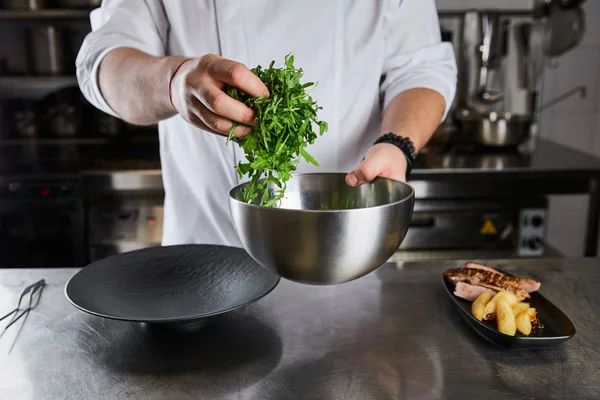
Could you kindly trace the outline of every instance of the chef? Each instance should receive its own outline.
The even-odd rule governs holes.
[[[311,96],[323,107],[318,118],[329,123],[329,131],[307,149],[321,165],[317,168],[300,161],[297,172],[345,172],[348,185],[360,185],[380,176],[404,181],[415,153],[425,145],[446,114],[454,98],[457,75],[452,44],[442,42],[435,0],[254,0],[103,0],[101,8],[92,13],[92,31],[85,39],[76,61],[78,82],[85,97],[100,110],[133,124],[146,125],[158,123],[163,183],[165,190],[163,245],[197,243],[241,246],[230,218],[228,203],[228,190],[240,183],[234,167],[245,155],[238,145],[225,146],[225,138],[235,122],[251,125],[256,117],[253,110],[227,96],[223,90],[229,84],[253,96],[268,95],[268,88],[248,69],[258,65],[267,66],[273,59],[280,67],[286,54],[294,54],[296,67],[304,69],[304,81],[318,82]],[[237,127],[234,134],[241,137],[248,134],[249,127]]]

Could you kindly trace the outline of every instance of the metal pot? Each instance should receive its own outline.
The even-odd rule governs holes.
[[[28,34],[30,57],[30,67],[33,73],[39,75],[63,75],[69,73],[68,67],[71,63],[66,56],[64,42],[64,34],[62,30],[52,25],[46,25],[32,27],[28,29]]]
[[[47,4],[47,0],[4,0],[3,4],[5,8],[9,9],[18,10],[38,10],[46,8]]]
[[[491,113],[487,115],[473,115],[468,112],[463,112],[456,115],[456,120],[461,129],[461,133],[467,141],[489,147],[512,147],[517,146],[529,139],[533,122],[533,118],[528,115],[519,115],[508,113]]]
[[[58,6],[62,8],[94,8],[100,6],[102,1],[100,0],[58,0]]]

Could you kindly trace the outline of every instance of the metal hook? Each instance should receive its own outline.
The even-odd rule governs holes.
[[[579,86],[573,89],[572,89],[540,106],[538,113],[563,101],[578,93],[579,93],[582,99],[586,98],[587,94],[587,86]]]

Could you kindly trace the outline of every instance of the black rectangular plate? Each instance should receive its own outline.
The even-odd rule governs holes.
[[[531,294],[531,299],[527,300],[537,311],[538,317],[544,326],[542,330],[529,336],[523,336],[519,333],[515,336],[511,336],[500,333],[497,329],[497,324],[495,320],[491,321],[478,321],[471,313],[471,308],[472,302],[465,300],[454,295],[454,285],[448,281],[442,276],[444,288],[463,317],[475,331],[491,342],[506,348],[530,348],[541,347],[559,344],[568,340],[575,335],[576,331],[574,325],[566,315],[552,303],[539,293],[535,292]],[[499,271],[508,275],[512,275],[505,272]]]

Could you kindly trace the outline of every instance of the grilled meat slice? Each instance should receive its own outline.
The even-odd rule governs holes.
[[[490,291],[493,294],[497,293],[492,290],[482,286],[472,285],[468,283],[462,282],[457,282],[455,288],[454,294],[458,297],[462,298],[469,301],[475,301],[482,293]]]
[[[492,290],[496,292],[504,290],[514,293],[520,301],[530,298],[529,292],[524,288],[532,289],[532,291],[539,289],[540,283],[533,280],[509,276],[502,273],[490,267],[484,265],[473,263],[467,263],[465,267],[461,268],[450,269],[444,273],[445,278],[450,282],[455,284],[462,282]]]
[[[507,277],[518,283],[518,287],[530,293],[540,290],[541,283],[529,278],[513,277]],[[495,273],[500,274],[506,276],[497,270],[491,267],[481,264],[473,262],[470,262],[465,265],[466,268],[472,268],[487,271],[491,273]]]

